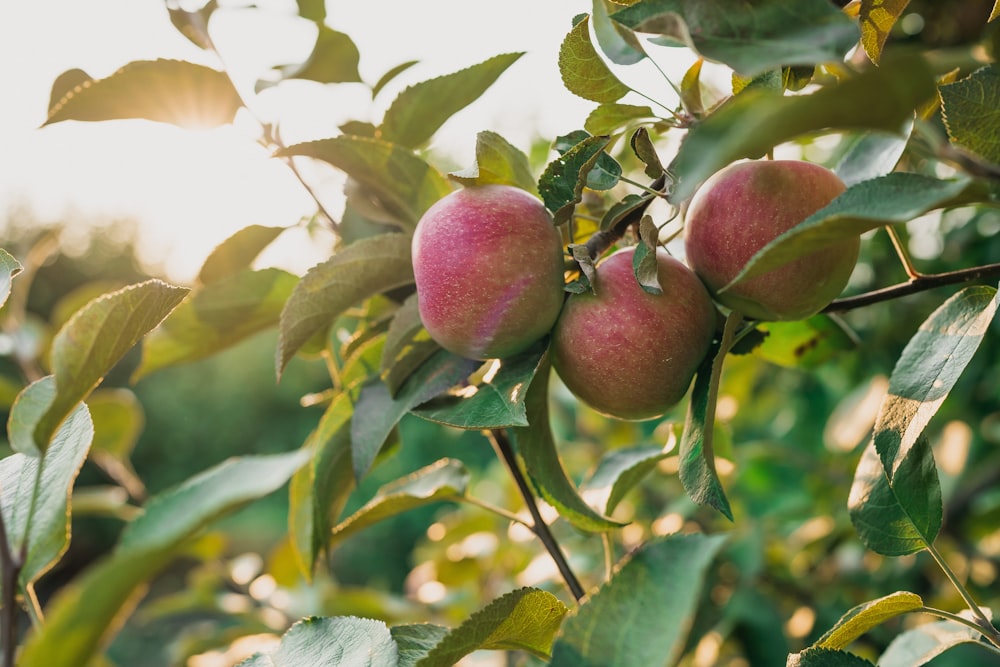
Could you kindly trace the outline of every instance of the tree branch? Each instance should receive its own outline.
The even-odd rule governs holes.
[[[854,296],[835,300],[826,307],[822,312],[843,312],[877,303],[894,299],[943,286],[963,283],[990,278],[1000,278],[1000,262],[976,267],[931,275],[922,274],[905,282]]]

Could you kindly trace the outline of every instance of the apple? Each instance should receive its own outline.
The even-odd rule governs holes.
[[[522,352],[552,329],[564,301],[563,240],[543,202],[524,190],[509,185],[481,185],[453,191],[432,205],[421,217],[412,240],[412,257],[419,312],[423,323],[432,338],[450,352],[473,359],[501,358]]]
[[[717,311],[704,285],[689,268],[662,249],[656,249],[657,273],[663,294],[655,295],[644,291],[633,273],[633,247],[613,253],[597,266],[592,292],[573,294],[568,298],[553,333],[552,348],[553,366],[568,389],[585,403],[604,415],[624,420],[643,420],[661,416],[683,398],[699,365],[708,351],[716,328]]]
[[[857,261],[860,244],[859,236],[836,243],[720,292],[743,268],[754,254],[775,238],[828,204],[845,190],[845,186],[836,174],[820,165],[797,160],[759,160],[732,164],[713,175],[694,195],[685,216],[685,242],[687,261],[719,303],[748,317],[761,320],[795,320],[807,318],[819,312],[843,291]]]

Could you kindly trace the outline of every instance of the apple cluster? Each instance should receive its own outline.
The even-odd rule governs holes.
[[[552,365],[568,389],[597,412],[619,419],[641,420],[659,417],[681,400],[712,344],[719,319],[716,303],[758,320],[798,320],[819,312],[843,290],[857,261],[860,240],[856,238],[829,246],[793,262],[727,288],[758,250],[832,201],[846,188],[839,178],[825,167],[801,161],[761,160],[733,164],[714,175],[696,192],[685,215],[686,265],[658,247],[655,255],[660,293],[655,295],[639,286],[633,267],[634,248],[619,249],[598,263],[590,291],[564,294],[564,250],[562,237],[542,202],[523,190],[507,185],[472,186],[453,192],[428,209],[416,228],[413,241],[413,263],[420,316],[430,335],[446,350],[473,359],[501,358],[520,353],[551,332]]]

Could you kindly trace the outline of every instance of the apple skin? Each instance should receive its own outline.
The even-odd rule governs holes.
[[[828,204],[845,190],[845,184],[831,171],[814,163],[792,160],[761,160],[733,164],[716,173],[695,193],[685,216],[685,240],[687,260],[718,302],[751,318],[762,320],[800,320],[818,313],[842,292],[859,257],[860,237],[840,242],[738,284],[724,292],[718,291],[734,279],[756,252],[775,238]]]
[[[634,247],[616,251],[597,266],[594,284],[595,292],[572,294],[567,300],[554,331],[552,343],[553,366],[568,389],[585,403],[604,415],[623,420],[644,420],[661,416],[683,398],[699,365],[709,350],[717,324],[717,311],[704,285],[689,268],[662,249],[657,250],[658,277],[663,293],[658,296],[645,292],[637,282],[632,266]]]
[[[550,215],[540,200],[524,190],[508,185],[485,185],[463,188],[447,195],[428,208],[416,227],[412,244],[412,257],[420,317],[430,336],[448,351],[473,359],[501,358],[521,352],[550,331],[564,302],[563,240]]]

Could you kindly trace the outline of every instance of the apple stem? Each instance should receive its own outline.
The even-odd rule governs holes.
[[[938,274],[921,274],[905,282],[853,296],[835,300],[821,312],[843,312],[858,308],[944,286],[1000,277],[1000,262]]]
[[[891,225],[886,225],[885,229],[888,234],[897,255],[908,277],[912,280],[920,278],[921,274],[916,269],[904,246],[897,230]]]

